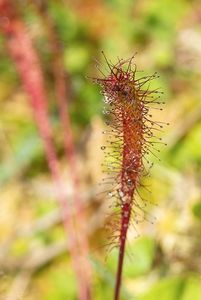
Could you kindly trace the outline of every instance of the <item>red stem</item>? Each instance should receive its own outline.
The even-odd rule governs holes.
[[[67,92],[65,78],[65,73],[62,60],[63,56],[63,52],[61,47],[57,39],[56,30],[53,21],[47,12],[47,8],[45,5],[44,7],[38,6],[39,12],[43,18],[44,22],[46,22],[46,26],[48,31],[50,43],[52,47],[53,57],[53,67],[55,83],[56,97],[58,104],[61,122],[62,122],[65,149],[66,157],[69,163],[69,167],[72,181],[74,197],[74,202],[76,210],[76,219],[80,222],[76,222],[77,232],[77,237],[79,244],[79,248],[80,258],[82,258],[83,273],[82,275],[85,280],[88,287],[87,291],[88,299],[90,299],[91,271],[91,266],[88,259],[89,255],[88,235],[87,231],[85,210],[82,199],[80,189],[80,184],[78,175],[76,156],[75,149],[71,127],[69,113],[68,109]]]
[[[125,249],[128,229],[130,220],[132,205],[132,200],[134,192],[135,184],[132,188],[128,189],[126,184],[128,173],[127,168],[130,164],[129,160],[130,158],[128,143],[130,142],[129,137],[129,129],[128,131],[129,126],[130,118],[128,118],[127,112],[122,110],[123,142],[124,146],[123,147],[122,161],[121,182],[121,189],[120,200],[122,205],[121,212],[121,222],[119,242],[120,243],[119,248],[118,264],[116,278],[114,300],[119,300],[120,294],[121,285],[122,277],[123,265],[125,253]]]
[[[128,227],[127,224],[129,223],[130,217],[130,213],[129,211],[129,215],[125,217],[125,211],[127,214],[127,210],[128,211],[126,206],[124,206],[124,208],[122,210],[122,219],[120,237],[120,244],[119,251],[118,264],[116,278],[115,291],[114,300],[118,300],[120,296],[121,283],[122,279],[123,264],[124,260],[125,253],[125,249],[127,234]]]

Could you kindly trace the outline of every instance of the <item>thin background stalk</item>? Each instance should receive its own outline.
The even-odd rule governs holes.
[[[33,112],[41,137],[43,141],[47,160],[57,192],[57,194],[61,210],[64,227],[67,233],[69,242],[68,246],[71,254],[74,268],[77,276],[78,286],[79,300],[88,300],[89,298],[90,288],[88,283],[83,275],[83,261],[80,256],[77,237],[74,226],[72,214],[68,206],[64,183],[60,175],[59,165],[52,135],[52,128],[48,117],[47,96],[45,90],[43,76],[40,65],[39,60],[28,34],[25,26],[16,12],[16,9],[10,0],[0,0],[0,9],[3,15],[1,22],[1,29],[6,37],[6,41],[10,56],[13,60],[23,83],[25,89],[28,95]]]
[[[65,79],[65,72],[63,64],[63,50],[56,31],[55,25],[52,18],[48,13],[48,9],[47,5],[44,1],[40,1],[40,3],[36,2],[37,9],[46,27],[47,32],[53,56],[53,72],[55,84],[55,91],[57,104],[59,109],[60,119],[62,123],[63,131],[64,145],[66,157],[69,164],[69,170],[71,175],[71,179],[73,188],[73,196],[76,218],[75,222],[76,228],[77,237],[79,244],[79,248],[80,258],[82,261],[82,275],[85,280],[88,284],[88,297],[90,297],[91,273],[91,266],[89,262],[89,255],[88,234],[87,230],[86,221],[85,208],[83,204],[83,200],[81,194],[78,172],[75,149],[73,138],[73,134],[71,129],[70,118],[68,108],[68,103],[69,99],[67,91],[67,85]]]

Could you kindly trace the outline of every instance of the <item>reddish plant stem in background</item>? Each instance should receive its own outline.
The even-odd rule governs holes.
[[[64,227],[68,234],[69,247],[75,271],[77,276],[79,293],[79,300],[89,300],[89,288],[83,275],[82,262],[80,256],[76,234],[74,227],[72,215],[67,203],[67,198],[65,194],[65,190],[64,183],[60,175],[59,165],[57,156],[53,141],[52,130],[48,117],[47,97],[45,92],[43,76],[38,58],[31,41],[28,35],[25,27],[16,13],[15,8],[9,0],[0,0],[0,8],[2,15],[0,22],[1,29],[5,36],[9,52],[15,64],[30,100],[30,102],[39,131],[43,141],[47,160],[55,185],[62,215]]]
[[[88,296],[90,299],[91,271],[91,266],[88,259],[89,257],[88,234],[87,231],[85,209],[83,204],[83,200],[81,196],[77,165],[75,150],[72,131],[70,122],[70,118],[68,109],[68,105],[67,92],[65,78],[65,71],[63,65],[63,53],[62,48],[57,36],[56,31],[55,25],[51,17],[48,13],[47,8],[47,4],[43,1],[39,1],[41,2],[36,5],[39,12],[46,27],[53,55],[53,72],[55,84],[56,99],[58,103],[60,118],[62,123],[63,129],[64,144],[65,148],[66,157],[69,163],[69,168],[71,176],[73,188],[73,194],[74,204],[76,212],[76,218],[75,222],[77,230],[77,237],[79,241],[79,248],[80,256],[82,259],[83,272],[83,276],[88,284]]]

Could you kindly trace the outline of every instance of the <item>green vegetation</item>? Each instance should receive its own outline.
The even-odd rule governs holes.
[[[103,195],[99,196],[97,186],[101,179],[102,152],[100,148],[104,143],[104,137],[100,134],[104,129],[104,123],[102,95],[90,78],[102,76],[95,66],[97,58],[100,62],[102,73],[107,73],[101,49],[114,63],[118,57],[127,58],[136,52],[136,63],[139,71],[145,70],[144,74],[150,74],[157,71],[161,77],[152,84],[164,92],[162,99],[165,103],[163,112],[156,110],[153,117],[157,120],[171,124],[159,133],[168,147],[160,146],[159,161],[151,156],[149,160],[155,162],[148,183],[151,194],[141,191],[147,200],[149,214],[146,220],[132,226],[128,241],[123,277],[122,300],[201,300],[201,118],[201,39],[200,6],[199,1],[143,0],[62,1],[49,0],[45,11],[54,26],[57,41],[61,51],[67,89],[66,97],[77,154],[77,161],[83,194],[85,198],[87,219],[90,232],[90,259],[93,271],[92,300],[112,300],[117,260],[116,248],[106,254],[108,240],[103,229],[108,211],[108,206]],[[0,266],[0,292],[4,300],[13,287],[15,278],[25,269],[31,272],[28,287],[22,294],[21,300],[76,300],[77,291],[76,281],[69,254],[63,245],[66,238],[59,215],[55,192],[41,141],[28,99],[15,66],[8,52],[4,34],[0,31],[0,184]],[[39,12],[34,1],[17,1],[20,15],[33,41],[41,62],[48,98],[49,114],[53,130],[54,139],[61,166],[61,174],[65,177],[66,191],[70,199],[72,189],[68,162],[65,157],[62,136],[62,128],[56,102],[52,44],[49,38],[49,24]],[[25,267],[26,263],[35,263],[34,268]],[[37,260],[35,255],[41,255],[42,262]],[[54,254],[47,259],[52,250]]]

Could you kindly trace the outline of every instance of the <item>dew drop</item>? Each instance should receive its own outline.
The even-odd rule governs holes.
[[[101,150],[105,150],[107,148],[105,146],[101,146]]]
[[[132,180],[130,179],[127,180],[127,185],[131,186],[132,184]]]

